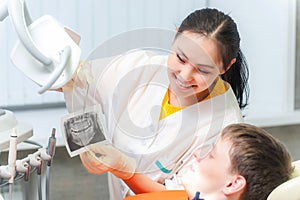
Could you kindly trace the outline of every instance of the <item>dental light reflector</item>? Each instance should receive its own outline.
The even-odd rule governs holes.
[[[11,60],[13,64],[34,82],[43,87],[39,93],[44,93],[48,88],[55,89],[60,88],[70,80],[75,72],[79,63],[81,52],[80,48],[73,40],[68,33],[65,27],[58,23],[55,19],[48,15],[44,15],[32,23],[28,28],[32,40],[39,50],[49,57],[53,61],[48,65],[46,65],[35,58],[35,56],[30,53],[20,40],[16,42],[11,54]]]

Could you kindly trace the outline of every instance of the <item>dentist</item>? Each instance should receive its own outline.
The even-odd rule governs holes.
[[[112,58],[103,65],[103,59],[96,59],[84,62],[78,67],[77,72],[72,81],[62,87],[69,112],[75,112],[89,106],[101,104],[106,122],[106,138],[113,146],[134,159],[136,164],[132,170],[143,173],[155,181],[152,191],[164,188],[173,189],[178,186],[174,180],[173,176],[185,169],[191,160],[192,152],[199,147],[214,143],[220,135],[220,130],[229,124],[243,121],[240,109],[247,105],[248,97],[248,69],[240,48],[240,37],[235,23],[231,17],[215,9],[207,8],[195,11],[185,18],[176,33],[169,55],[159,55],[153,51],[137,49]],[[132,194],[128,186],[121,180],[109,173],[110,200],[116,200]],[[84,165],[91,173],[99,174],[109,170],[101,168],[101,162],[82,154],[81,158]],[[124,179],[129,179],[133,173],[126,173]],[[118,166],[122,172],[123,166]]]

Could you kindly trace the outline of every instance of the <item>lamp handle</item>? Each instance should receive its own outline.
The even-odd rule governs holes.
[[[55,82],[59,77],[62,73],[65,68],[66,68],[68,60],[71,54],[71,48],[68,46],[62,50],[60,57],[61,57],[60,62],[58,66],[56,66],[54,71],[51,75],[47,83],[39,89],[38,93],[41,94],[48,90]]]
[[[3,21],[8,15],[7,0],[5,0],[1,2],[0,5],[0,21]]]
[[[24,0],[9,0],[7,5],[9,14],[16,31],[21,42],[30,54],[40,62],[45,65],[50,65],[53,61],[48,57],[41,52],[36,45],[30,35],[27,25],[31,23],[32,21],[30,17]]]

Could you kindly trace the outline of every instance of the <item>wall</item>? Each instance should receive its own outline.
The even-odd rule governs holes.
[[[108,39],[126,31],[144,27],[154,27],[174,30],[185,16],[193,10],[207,6],[219,8],[234,18],[238,25],[242,40],[241,46],[249,63],[250,71],[250,105],[245,111],[246,121],[261,126],[283,125],[300,123],[300,111],[294,111],[295,83],[295,42],[296,0],[267,0],[263,1],[257,0],[240,1],[236,0],[220,1],[215,0],[207,1],[190,0],[186,1],[177,0],[161,1],[157,0],[149,1],[126,0],[122,1],[114,0],[89,0],[85,1],[75,0],[33,1],[27,0],[28,8],[34,20],[45,14],[50,14],[62,23],[72,28],[82,36],[81,44],[82,52],[82,59],[86,58],[94,48]],[[0,49],[1,62],[0,67],[0,89],[3,95],[0,96],[0,106],[20,106],[36,104],[42,105],[52,103],[62,102],[63,98],[60,94],[48,92],[42,95],[37,94],[38,87],[26,78],[16,69],[12,65],[9,60],[9,54],[16,40],[16,35],[8,17],[0,25],[0,42],[4,48]]]
[[[300,19],[300,4],[298,0],[297,5],[297,18],[296,25],[296,62],[295,69],[296,67],[295,82],[296,85],[295,90],[295,107],[296,109],[300,109],[300,56],[299,51],[300,53]]]
[[[250,103],[245,112],[247,121],[260,126],[276,126],[296,123],[300,123],[300,112],[294,110],[295,76],[295,41],[296,19],[296,0],[269,0],[259,1],[261,0],[245,1],[232,0],[224,1],[213,0],[208,2],[209,6],[220,8],[225,12],[230,14],[236,21],[241,34],[242,42],[241,40],[242,48],[248,61],[250,70]]]
[[[146,27],[158,27],[175,31],[176,27],[186,15],[195,9],[205,5],[205,1],[192,0],[188,1],[174,0],[167,0],[163,1],[157,0],[150,1],[128,0],[84,0],[86,1],[78,0],[53,0],[38,1],[26,0],[27,7],[31,16],[34,21],[44,15],[51,15],[64,25],[78,32],[81,36],[80,46],[82,50],[81,58],[86,59],[90,52],[100,44],[112,37],[129,30]],[[0,48],[0,90],[2,94],[0,97],[0,107],[9,107],[23,106],[35,104],[45,104],[61,102],[63,99],[61,95],[53,92],[47,92],[41,96],[37,92],[39,87],[23,75],[19,70],[14,67],[10,61],[10,54],[17,40],[17,36],[9,16],[0,23],[0,43],[2,48]]]

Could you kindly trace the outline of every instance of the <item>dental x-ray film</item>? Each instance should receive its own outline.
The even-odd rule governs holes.
[[[87,146],[96,143],[105,141],[106,130],[104,114],[102,113],[102,109],[100,105],[95,105],[97,106],[92,106],[85,109],[84,112],[82,111],[71,113],[63,117],[61,121],[61,127],[63,135],[65,139],[65,144],[68,152],[71,157],[73,157],[88,150]]]

